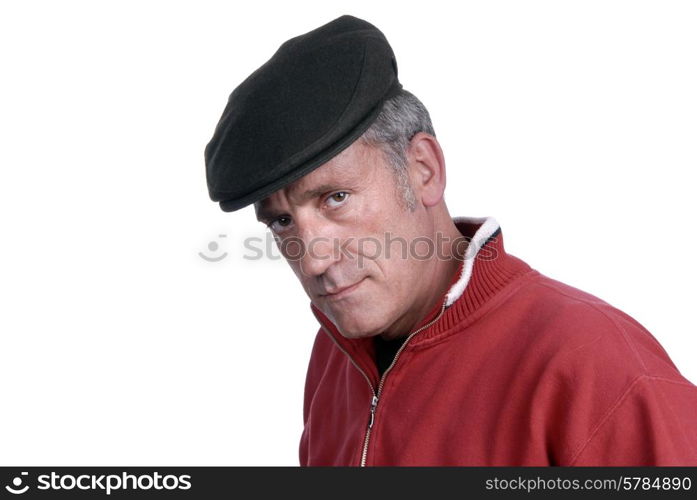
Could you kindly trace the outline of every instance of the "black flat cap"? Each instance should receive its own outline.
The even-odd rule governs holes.
[[[222,211],[231,212],[260,200],[310,172],[328,161],[356,140],[374,121],[382,108],[384,101],[400,89],[395,56],[383,33],[370,23],[352,16],[344,15],[314,30],[286,41],[269,60],[250,75],[233,91],[212,138],[205,149],[206,176],[210,198],[219,203]]]

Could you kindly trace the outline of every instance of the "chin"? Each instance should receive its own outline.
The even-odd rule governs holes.
[[[334,323],[343,337],[350,339],[355,339],[371,337],[380,334],[380,329],[370,325],[358,324],[354,321],[344,322],[338,321]]]

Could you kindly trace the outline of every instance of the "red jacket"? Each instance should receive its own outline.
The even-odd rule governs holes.
[[[596,297],[542,275],[521,260],[505,252],[501,232],[495,219],[455,218],[462,235],[472,238],[468,254],[441,306],[436,307],[407,340],[380,382],[374,359],[373,338],[346,340],[318,309],[311,307],[321,325],[314,344],[307,374],[304,404],[304,426],[300,447],[300,465],[496,466],[593,465],[697,465],[697,388],[683,377],[653,336],[633,318]]]

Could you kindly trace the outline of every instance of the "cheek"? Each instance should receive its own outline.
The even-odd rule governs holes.
[[[379,261],[390,259],[394,256],[400,257],[404,254],[408,254],[408,239],[403,237],[399,226],[394,223],[394,218],[386,217],[387,213],[376,213],[371,211],[360,218],[359,223],[353,225],[347,233],[351,238],[351,242],[347,247],[357,255],[362,255],[365,259]]]
[[[385,195],[371,191],[362,194],[354,201],[346,215],[347,227],[354,236],[379,236],[393,226],[395,220],[391,205],[385,203]]]

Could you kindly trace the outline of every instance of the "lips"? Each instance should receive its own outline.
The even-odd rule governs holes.
[[[323,294],[323,297],[329,299],[335,299],[346,296],[356,290],[361,283],[366,279],[364,278],[351,285],[344,287],[337,288],[333,290],[329,291],[325,294]]]

